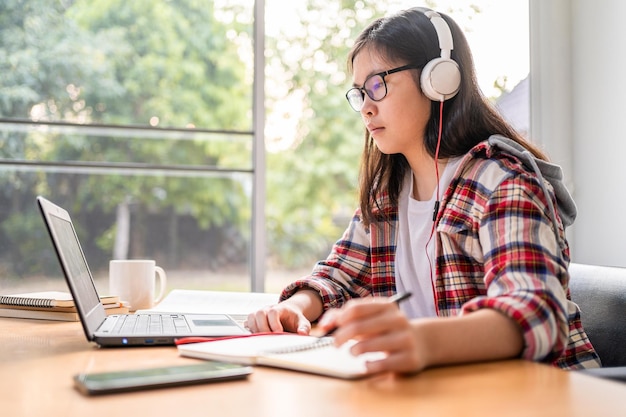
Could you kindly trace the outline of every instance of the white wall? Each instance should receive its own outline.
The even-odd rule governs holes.
[[[578,206],[579,212],[576,222],[569,234],[573,262],[620,266],[626,266],[626,165],[623,161],[626,156],[626,28],[624,20],[626,13],[626,2],[622,0],[530,0],[531,68],[531,137],[544,145],[554,161],[562,165],[568,185]]]

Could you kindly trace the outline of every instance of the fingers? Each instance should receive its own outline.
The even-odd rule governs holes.
[[[374,300],[370,299],[350,300],[343,308],[328,310],[322,317],[316,329],[316,336],[334,329],[333,335],[338,346],[349,340],[357,340],[350,350],[352,354],[359,355],[368,352],[383,352],[387,353],[386,358],[366,363],[370,372],[390,371],[401,373],[412,373],[422,370],[425,366],[422,352],[424,348],[420,346],[419,334],[415,331],[406,317],[397,307],[395,303],[390,302],[383,298]],[[280,303],[248,315],[247,326],[252,332],[296,332],[300,334],[310,334],[311,324],[296,307],[287,303]]]
[[[296,332],[302,334],[309,334],[311,327],[310,322],[298,311],[287,304],[280,304],[267,307],[249,315],[245,323],[247,328],[253,333],[268,332]]]
[[[311,325],[309,321],[303,318],[297,326],[295,331],[299,334],[304,335],[309,335],[311,331]]]
[[[268,330],[274,332],[283,332],[284,328],[281,319],[282,314],[284,311],[283,309],[275,308],[269,308],[268,310],[264,311],[266,319],[266,323],[268,324]]]
[[[319,336],[326,334],[330,331],[338,327],[338,318],[341,316],[342,312],[340,309],[330,309],[325,312],[319,321],[316,328],[316,334]]]
[[[246,327],[253,333],[268,332],[282,332],[283,328],[282,324],[276,314],[277,313],[269,313],[273,311],[271,306],[266,308],[262,309],[248,315],[248,317],[245,323]]]
[[[410,327],[404,329],[377,335],[376,337],[366,338],[359,340],[350,348],[351,354],[358,355],[368,352],[375,352],[384,351],[391,355],[398,352],[408,351],[411,352],[417,352],[418,348],[417,341]]]
[[[383,359],[368,362],[368,371],[375,372],[389,371],[401,373],[413,373],[421,370],[426,366],[423,357],[423,348],[419,342],[419,335],[406,317],[397,307],[394,303],[370,299],[368,300],[357,300],[347,303],[343,308],[327,311],[320,321],[319,326],[321,332],[337,327],[333,334],[336,345],[341,345],[350,340],[356,340],[355,344],[350,348],[351,354],[358,355],[369,352],[384,352],[388,355]]]
[[[358,342],[352,347],[351,352],[356,355],[359,355],[366,352],[386,352],[387,356],[383,359],[368,362],[367,367],[370,372],[377,372],[388,371],[402,373],[414,373],[420,371],[425,368],[426,364],[423,349],[420,345],[417,335],[409,329],[405,331],[390,333],[383,336]]]
[[[250,315],[248,319],[248,326],[251,331],[256,333],[263,332],[281,332],[285,331],[281,322],[279,313],[271,308],[265,308]]]
[[[405,315],[399,310],[395,304],[385,302],[356,300],[355,302],[347,303],[345,307],[339,310],[330,310],[323,316],[319,326],[324,330],[336,327],[337,329],[333,334],[338,345],[342,344],[351,339],[362,340],[397,331],[410,328],[409,322]]]
[[[374,361],[369,361],[365,364],[369,372],[373,373],[386,372],[393,372],[405,374],[412,374],[420,371],[425,368],[425,363],[413,352],[406,350],[402,350],[402,351],[390,353],[386,358]]]
[[[367,298],[365,299],[353,299],[348,301],[343,308],[327,310],[321,318],[317,326],[320,332],[324,333],[338,327],[344,327],[352,323],[369,317],[378,315],[389,307],[386,303],[381,302],[382,298],[378,299]]]

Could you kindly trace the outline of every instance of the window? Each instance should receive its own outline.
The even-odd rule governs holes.
[[[356,206],[358,162],[362,147],[362,123],[343,97],[351,82],[343,63],[353,40],[372,18],[415,5],[412,1],[395,0],[378,4],[352,0],[342,2],[263,0],[58,0],[11,0],[0,3],[0,164],[0,287],[18,290],[63,289],[60,269],[35,205],[35,195],[44,195],[71,212],[99,290],[106,293],[109,258],[151,258],[167,271],[169,288],[275,291],[310,270],[315,261],[326,256],[334,241],[342,234]],[[478,66],[479,81],[490,98],[513,89],[519,79],[519,70],[528,72],[527,52],[510,38],[527,36],[515,23],[527,22],[527,0],[516,0],[503,6],[495,0],[460,1],[441,0],[429,5],[452,15],[466,31]],[[494,46],[493,31],[497,32],[508,47]],[[525,57],[521,62],[503,54],[511,50]],[[500,22],[509,30],[493,29]],[[514,75],[506,65],[515,62]]]
[[[34,290],[64,287],[60,269],[35,204],[35,196],[41,194],[68,210],[72,216],[99,290],[107,293],[108,260],[114,258],[151,258],[168,271],[168,285],[175,287],[245,290],[250,288],[250,250],[254,175],[253,88],[253,1],[161,1],[156,8],[153,1],[60,1],[32,0],[0,4],[0,63],[3,76],[0,88],[0,288]]]

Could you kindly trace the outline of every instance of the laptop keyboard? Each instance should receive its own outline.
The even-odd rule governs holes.
[[[153,335],[189,333],[190,329],[186,321],[182,315],[172,314],[137,314],[133,315],[123,315],[119,317],[110,334],[120,334]]]

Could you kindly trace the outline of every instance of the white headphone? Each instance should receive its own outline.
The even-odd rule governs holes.
[[[427,9],[422,9],[422,12],[429,18],[435,29],[438,37],[439,45],[441,52],[441,56],[430,61],[426,64],[422,70],[420,78],[421,89],[426,96],[434,101],[444,101],[455,96],[460,88],[461,76],[458,64],[450,58],[453,47],[453,38],[449,27],[445,20],[437,12]]]

